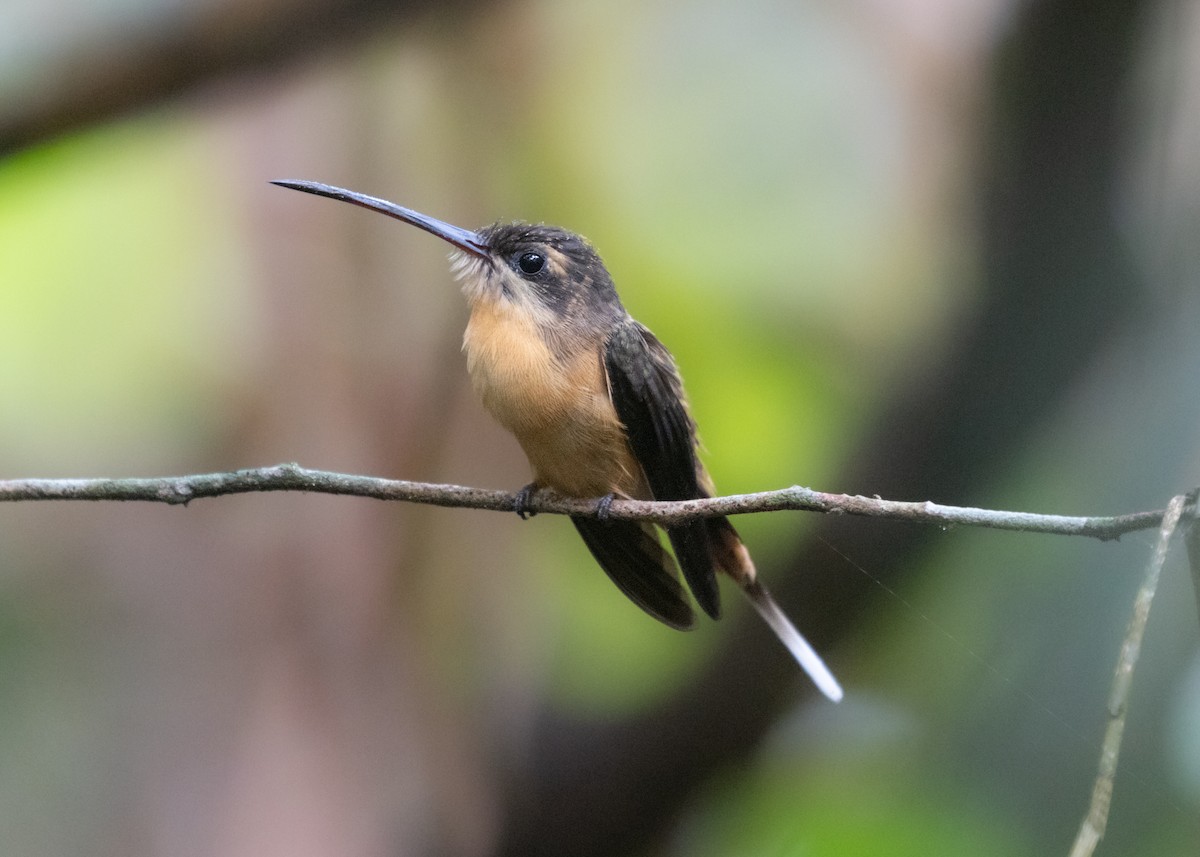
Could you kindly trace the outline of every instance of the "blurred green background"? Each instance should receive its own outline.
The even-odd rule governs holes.
[[[515,489],[529,480],[521,451],[472,398],[459,348],[466,312],[436,239],[383,218],[267,185],[271,178],[307,178],[360,189],[468,227],[510,218],[557,223],[586,234],[603,253],[627,307],[677,355],[718,487],[729,494],[803,484],[825,490],[1072,515],[1152,509],[1200,482],[1200,233],[1200,5],[1193,2],[677,2],[440,4],[7,0],[0,20],[0,477],[182,474],[293,461],[327,470]],[[678,635],[629,605],[591,561],[567,521],[270,493],[201,501],[185,509],[113,504],[11,504],[0,510],[0,852],[16,855],[985,855],[1064,854],[1085,811],[1099,752],[1110,676],[1152,533],[1114,543],[771,514],[736,521],[764,573],[848,687],[841,706],[819,701],[727,586],[725,620]],[[1179,553],[1169,560],[1138,671],[1104,855],[1195,855],[1200,840],[1200,665],[1195,594]]]

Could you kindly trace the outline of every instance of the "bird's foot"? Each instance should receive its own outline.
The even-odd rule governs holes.
[[[539,489],[538,483],[534,482],[525,486],[517,492],[514,504],[514,511],[523,521],[537,514],[531,507],[532,503],[532,499]]]
[[[611,506],[616,494],[610,493],[602,497],[597,501],[596,510],[596,516],[598,520],[605,521],[609,519]]]

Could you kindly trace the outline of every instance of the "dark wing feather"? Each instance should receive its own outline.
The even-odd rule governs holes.
[[[632,451],[642,468],[654,498],[661,500],[687,500],[705,496],[697,477],[695,427],[685,405],[681,380],[670,353],[645,327],[630,318],[616,327],[606,343],[605,362],[613,404],[626,430]],[[666,529],[687,584],[700,607],[714,619],[719,615],[719,595],[708,528],[703,519]]]
[[[694,617],[676,573],[675,563],[660,543],[652,526],[634,521],[602,520],[592,518],[572,517],[573,522],[593,556],[615,584],[627,597],[653,617],[676,629],[685,630],[693,627]]]

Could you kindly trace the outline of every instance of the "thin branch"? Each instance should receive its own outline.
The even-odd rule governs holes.
[[[1200,522],[1193,520],[1188,526],[1185,540],[1191,573],[1198,617],[1200,617]]]
[[[379,478],[307,469],[291,463],[274,466],[223,473],[151,478],[32,479],[0,480],[0,502],[51,500],[144,501],[186,505],[195,499],[253,492],[292,491],[335,494],[463,508],[513,511],[517,496],[511,492]],[[689,501],[664,502],[617,500],[610,505],[611,518],[646,520],[668,525],[697,518],[788,510],[842,514],[939,524],[944,527],[963,525],[1006,530],[1115,539],[1128,532],[1153,528],[1163,524],[1163,509],[1118,516],[1080,517],[1012,512],[826,493],[798,486],[778,490]],[[533,513],[591,515],[596,513],[597,500],[565,498],[543,490],[533,498],[530,508]]]
[[[1108,725],[1105,733],[1099,765],[1088,812],[1083,821],[1070,853],[1070,857],[1090,857],[1104,834],[1113,792],[1115,774],[1126,717],[1127,706],[1133,671],[1139,656],[1151,605],[1168,551],[1169,543],[1189,501],[1187,497],[1181,495],[1173,498],[1169,504],[1161,524],[1159,539],[1147,567],[1142,584],[1135,598],[1133,613],[1120,651],[1108,702]]]

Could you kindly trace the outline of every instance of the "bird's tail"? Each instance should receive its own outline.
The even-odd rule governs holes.
[[[821,691],[834,702],[842,700],[843,691],[837,680],[818,654],[790,621],[761,582],[755,579],[740,583],[741,588],[757,611],[787,648]]]
[[[819,655],[787,617],[766,588],[758,579],[752,559],[733,526],[724,518],[708,519],[710,536],[718,566],[735,580],[756,610],[821,691],[832,701],[840,701],[843,696],[843,689]]]

